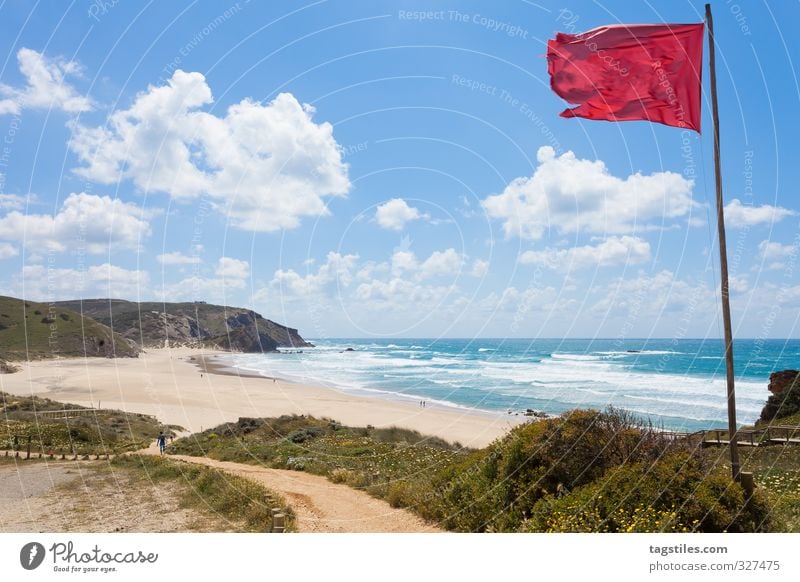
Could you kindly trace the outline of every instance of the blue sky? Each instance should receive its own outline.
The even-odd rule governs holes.
[[[550,91],[544,52],[555,31],[578,33],[608,23],[701,22],[703,2],[441,2],[343,2],[138,3],[105,1],[63,3],[6,1],[0,12],[0,293],[43,301],[110,296],[138,300],[200,300],[254,308],[267,317],[296,326],[308,337],[377,336],[439,337],[718,337],[720,333],[710,107],[703,101],[703,136],[645,122],[605,123],[558,117],[567,104]],[[800,5],[794,2],[754,3],[714,2],[724,178],[735,334],[740,337],[796,337],[800,290],[796,266],[800,236],[800,207],[794,195],[799,176],[795,121],[800,93],[795,62],[800,47],[790,24],[800,18]]]

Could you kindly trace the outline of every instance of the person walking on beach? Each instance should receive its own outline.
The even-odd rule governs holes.
[[[160,453],[161,454],[163,455],[165,451],[166,445],[166,437],[162,430],[157,438],[157,443],[159,447]]]

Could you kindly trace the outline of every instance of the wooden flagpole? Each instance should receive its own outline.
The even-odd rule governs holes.
[[[710,4],[705,4],[705,10],[708,33],[710,79],[713,123],[714,161],[716,184],[716,194],[717,216],[720,260],[720,279],[726,362],[728,422],[729,445],[732,474],[734,481],[740,481],[741,477],[737,443],[737,432],[735,398],[733,344],[729,297],[729,283],[724,219],[720,153],[720,142],[715,63],[715,45],[713,29],[713,22]]]

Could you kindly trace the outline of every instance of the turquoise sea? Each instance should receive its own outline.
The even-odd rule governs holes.
[[[343,338],[310,340],[318,347],[305,349],[300,353],[266,354],[238,354],[226,356],[233,366],[290,380],[328,385],[363,395],[417,402],[424,399],[429,405],[507,413],[534,409],[554,415],[575,407],[604,408],[610,405],[628,410],[669,430],[690,430],[727,426],[727,413],[723,343],[719,340],[514,339],[373,339]],[[770,372],[800,367],[800,340],[737,340],[734,345],[738,424],[751,424],[758,416],[766,398]]]

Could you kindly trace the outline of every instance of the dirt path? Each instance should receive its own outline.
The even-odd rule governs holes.
[[[123,470],[114,470],[104,461],[5,461],[0,464],[0,532],[208,532],[237,531],[236,526],[218,515],[202,510],[182,507],[178,488],[180,483],[165,487],[154,484],[140,475]]]
[[[442,531],[406,510],[393,508],[387,503],[342,484],[334,484],[323,477],[302,472],[267,468],[238,463],[220,461],[208,458],[177,455],[168,455],[170,459],[209,466],[256,481],[284,496],[296,513],[298,531],[303,532],[436,532]],[[153,447],[143,452],[157,455],[157,450]]]

